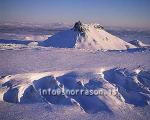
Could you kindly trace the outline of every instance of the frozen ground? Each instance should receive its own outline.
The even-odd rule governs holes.
[[[46,119],[107,119],[105,120],[114,119],[125,119],[133,120],[131,119],[143,120],[149,118],[149,100],[150,74],[149,72],[150,68],[150,64],[149,60],[150,56],[150,51],[146,49],[130,51],[96,51],[73,49],[64,49],[37,47],[29,47],[22,47],[7,49],[9,48],[4,48],[0,50],[0,66],[1,83],[2,87],[1,92],[0,115],[1,119]],[[60,96],[57,98],[52,99],[47,96],[43,97],[47,99],[43,101],[30,86],[35,85],[35,89],[46,87],[46,89],[48,84],[54,86],[60,87],[57,82],[51,83],[51,76],[52,76],[66,88],[74,88],[73,86],[77,84],[77,88],[81,88],[104,89],[108,90],[111,89],[118,90],[119,97],[110,95],[106,96],[89,97],[77,95],[77,98],[71,97]],[[32,94],[28,96],[29,92]],[[75,101],[75,106],[73,101],[71,100]],[[19,93],[16,91],[20,91]]]
[[[15,104],[3,102],[0,102],[0,108],[1,106],[0,112],[0,116],[1,120],[21,120],[19,119],[28,120],[30,119],[35,120],[77,120],[81,119],[88,120],[102,120],[100,119],[107,120],[148,120],[149,116],[150,118],[149,112],[150,108],[149,106],[142,108],[137,107],[135,108],[123,110],[123,109],[117,112],[112,114],[112,113],[101,112],[96,114],[90,114],[84,113],[77,109],[73,108],[66,107],[62,106],[55,106],[55,109],[51,110],[48,105],[44,104],[36,103],[38,104]]]
[[[125,50],[90,50],[70,48],[58,48],[38,46],[37,42],[22,41],[6,40],[2,40],[0,46],[0,119],[9,120],[23,119],[26,120],[30,119],[37,120],[76,120],[80,119],[91,120],[96,120],[100,119],[107,120],[146,120],[150,117],[149,113],[150,107],[150,49],[141,43],[140,44],[142,48],[137,48]],[[88,95],[79,93],[76,95],[70,95],[63,92],[68,89],[71,90],[79,89],[77,90],[100,90],[106,94],[88,96]],[[41,94],[39,90],[49,88],[54,89],[59,89],[64,93],[56,96]],[[93,40],[90,36],[89,40]]]
[[[47,71],[64,70],[84,69],[101,68],[112,68],[119,67],[133,69],[139,66],[143,67],[148,70],[149,68],[150,70],[150,61],[149,63],[150,54],[149,50],[126,51],[120,52],[122,51],[109,51],[105,52],[99,51],[90,51],[75,49],[69,49],[45,48],[39,47],[31,48],[33,47],[27,48],[22,48],[22,47],[14,50],[10,49],[2,49],[0,52],[0,67],[1,65],[0,73],[1,75],[16,74],[20,73],[39,72]]]

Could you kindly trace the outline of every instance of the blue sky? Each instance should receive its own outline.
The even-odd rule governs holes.
[[[9,21],[27,22],[40,23],[44,24],[58,22],[73,23],[76,21],[80,20],[86,22],[95,22],[99,23],[103,25],[112,26],[133,27],[150,28],[150,0],[0,0],[0,22]]]

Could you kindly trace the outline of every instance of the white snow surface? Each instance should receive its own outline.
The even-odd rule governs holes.
[[[34,42],[23,44],[0,44],[0,119],[17,119],[50,120],[77,120],[79,119],[92,120],[102,119],[107,120],[127,120],[125,119],[134,120],[146,120],[150,117],[149,113],[150,107],[150,47],[136,47],[106,32],[101,25],[94,24],[90,25],[84,24],[77,29],[74,28],[57,34],[51,37],[47,40],[43,42]],[[69,89],[70,90],[101,90],[103,94],[95,95],[87,95],[79,93],[75,95],[69,95],[64,92]],[[41,94],[39,90],[50,89],[60,89],[63,94],[57,95],[55,96],[47,94]],[[67,39],[72,38],[74,39]]]
[[[130,114],[130,118],[136,118],[147,119],[148,115],[143,114],[149,110],[148,105],[149,107],[150,94],[149,90],[150,86],[150,64],[149,60],[150,56],[150,52],[149,49],[140,49],[128,51],[105,51],[82,50],[74,48],[70,49],[61,48],[39,47],[21,47],[16,48],[11,46],[11,49],[5,48],[0,49],[0,84],[1,86],[0,91],[1,109],[1,113],[0,117],[5,119],[12,118],[18,119],[19,115],[23,119],[32,118],[30,119],[78,119],[82,118],[89,119],[98,119],[99,117],[108,120],[110,116],[117,119],[126,119],[126,115]],[[89,90],[102,90],[109,94],[103,95],[91,96],[81,95],[79,94],[75,96],[63,95],[56,96],[42,95],[39,94],[39,89],[47,89],[49,88],[59,88],[63,91],[67,89],[77,89],[77,88]],[[39,114],[40,110],[42,115],[46,115],[46,118],[42,118],[34,114]],[[114,94],[110,94],[110,90],[115,91],[116,95]],[[20,109],[22,105],[25,109]],[[32,117],[28,114],[29,110]],[[30,109],[35,110],[32,113]],[[134,109],[135,109],[133,112],[128,112]],[[139,116],[141,113],[142,110],[143,115]],[[78,114],[76,117],[73,115]],[[24,113],[19,113],[22,111]],[[94,114],[94,118],[92,114]]]

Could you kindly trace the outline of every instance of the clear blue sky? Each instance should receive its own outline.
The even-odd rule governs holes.
[[[79,20],[86,22],[97,22],[103,24],[101,25],[114,26],[120,26],[141,27],[145,27],[150,28],[150,0],[0,0],[0,22],[7,21],[31,22],[36,23],[41,23],[45,24],[46,23],[63,22],[68,23],[72,23]]]

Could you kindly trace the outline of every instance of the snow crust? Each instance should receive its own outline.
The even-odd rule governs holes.
[[[112,112],[118,110],[126,104],[130,105],[139,106],[144,106],[149,105],[150,101],[150,81],[149,83],[150,76],[150,72],[141,70],[137,74],[137,69],[131,71],[126,69],[118,68],[111,69],[105,70],[99,68],[91,71],[87,70],[73,71],[59,71],[39,73],[17,74],[3,77],[0,81],[2,85],[1,91],[0,93],[1,97],[1,101],[4,101],[14,103],[37,103],[46,102],[50,104],[76,106],[82,110],[88,113],[96,113],[102,111]],[[79,93],[76,95],[68,95],[66,94],[54,96],[52,95],[42,95],[39,93],[39,89],[49,89],[47,88],[55,89],[59,88],[63,91],[66,89],[75,89],[98,90],[102,90],[105,92],[104,94],[88,96],[90,95],[83,95]]]

